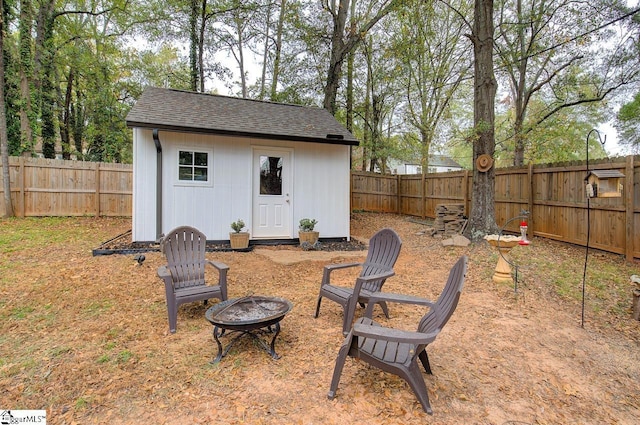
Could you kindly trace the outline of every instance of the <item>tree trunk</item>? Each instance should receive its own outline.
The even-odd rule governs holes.
[[[493,65],[493,36],[494,32],[493,15],[493,0],[475,0],[475,9],[472,39],[474,50],[474,118],[475,138],[473,146],[473,159],[474,163],[471,214],[469,225],[469,235],[471,240],[480,240],[484,235],[497,231],[495,220],[495,168],[491,167],[487,172],[480,172],[476,165],[477,158],[481,155],[486,154],[493,158],[495,151],[495,136],[494,132],[495,118],[495,104],[496,84]]]
[[[9,166],[9,155],[7,129],[5,97],[4,89],[5,85],[4,58],[4,12],[4,7],[3,0],[0,0],[0,152],[2,167],[3,193],[4,195],[4,218],[15,216],[12,205]]]
[[[78,155],[83,155],[78,158],[84,158],[83,144],[84,138],[84,124],[85,120],[84,105],[83,98],[84,100],[84,94],[76,88],[75,103],[71,105],[71,110],[70,125],[73,136],[75,149],[78,153]]]
[[[53,31],[54,21],[53,8],[44,11],[45,13],[41,15],[44,25],[43,30],[42,47],[42,69],[40,90],[41,106],[41,123],[42,151],[44,157],[52,159],[56,158],[55,145],[56,140],[55,125],[54,106],[56,102],[56,93],[53,81],[54,75],[54,59],[55,53],[53,39]]]
[[[67,160],[71,160],[71,130],[70,123],[71,107],[74,79],[74,70],[71,66],[67,78],[67,82],[66,91],[64,97],[61,92],[61,85],[58,81],[56,85],[58,96],[59,104],[63,105],[58,112],[59,129],[62,151],[63,159]]]
[[[373,83],[370,68],[371,67],[367,66],[366,89],[364,108],[363,138],[362,149],[362,170],[367,172],[367,159],[370,155],[368,147],[371,142],[371,133],[370,129],[371,115],[371,87]],[[373,169],[369,170],[373,172]]]
[[[238,14],[234,19],[236,24],[237,34],[238,38],[237,41],[238,50],[238,54],[237,58],[239,67],[241,83],[242,94],[242,98],[248,98],[248,94],[244,63],[244,54],[243,50],[244,46],[244,41],[242,29],[243,22],[241,17]]]
[[[342,73],[342,66],[345,56],[345,43],[343,37],[346,24],[348,6],[349,0],[341,0],[338,12],[334,17],[333,28],[331,39],[331,52],[326,84],[325,89],[323,107],[335,116],[336,108],[336,101],[338,88]]]
[[[333,25],[331,37],[331,51],[329,65],[324,93],[323,107],[329,111],[332,115],[335,115],[337,93],[342,75],[342,65],[347,56],[364,38],[367,33],[378,21],[391,12],[399,1],[391,0],[379,10],[375,16],[359,28],[353,26],[347,34],[346,38],[344,37],[348,12],[350,9],[350,0],[339,0],[336,11],[334,6],[330,11],[332,15]]]
[[[526,108],[525,98],[527,65],[528,59],[525,44],[525,39],[524,24],[520,24],[517,29],[519,42],[518,45],[520,60],[518,67],[518,82],[515,88],[516,93],[514,97],[515,107],[514,135],[515,139],[514,156],[513,164],[517,167],[524,166],[525,137],[522,131],[525,118]],[[516,9],[519,23],[523,23],[522,10],[522,0],[517,0],[516,5]]]
[[[19,38],[19,65],[21,102],[19,114],[20,120],[21,150],[32,151],[34,141],[33,132],[31,91],[30,88],[33,69],[33,61],[31,44],[32,40],[31,34],[32,28],[32,6],[30,0],[22,0],[20,5]]]
[[[198,91],[198,40],[197,31],[198,9],[198,0],[191,0],[190,21],[190,43],[189,50],[190,54],[189,58],[190,62],[190,84],[191,90],[195,92]]]
[[[522,167],[524,164],[524,157],[526,137],[523,133],[523,126],[524,116],[516,110],[516,115],[514,123],[514,133],[515,143],[513,165],[516,167]]]
[[[266,80],[268,60],[271,20],[271,16],[273,3],[269,2],[267,8],[265,28],[263,56],[261,77],[260,84],[259,99],[264,100],[266,93]]]
[[[198,67],[200,88],[200,92],[205,92],[204,58],[203,60],[204,53],[204,39],[206,30],[207,16],[206,10],[207,8],[207,0],[202,0],[202,6],[201,13],[199,34],[198,39]]]
[[[355,49],[348,53],[347,62],[347,79],[346,102],[346,127],[348,131],[353,132],[354,105],[354,97],[353,95],[354,87],[353,83],[354,71]],[[355,9],[356,1],[354,0],[351,4],[351,32],[355,31],[356,24],[354,16],[355,16]]]
[[[286,0],[281,0],[280,8],[280,12],[277,31],[276,38],[275,55],[274,60],[272,80],[271,87],[270,100],[275,101],[277,93],[277,86],[279,77],[281,56],[282,42],[282,36],[286,11]]]
[[[427,174],[429,165],[429,155],[430,147],[432,140],[432,133],[421,127],[420,129],[421,141],[421,160],[422,174]]]

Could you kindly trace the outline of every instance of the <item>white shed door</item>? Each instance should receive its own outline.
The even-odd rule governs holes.
[[[273,148],[255,148],[253,152],[253,209],[252,238],[292,238],[291,211],[291,182],[292,168],[290,151]]]

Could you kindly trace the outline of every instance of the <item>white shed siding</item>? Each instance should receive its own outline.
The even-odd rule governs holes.
[[[159,136],[163,151],[163,189],[162,232],[166,232],[179,225],[190,225],[198,228],[212,240],[227,240],[231,222],[239,218],[244,220],[248,229],[252,229],[252,148],[257,146],[292,149],[292,175],[291,218],[292,238],[297,237],[298,220],[305,217],[318,219],[316,230],[320,231],[321,237],[349,237],[350,147],[342,145],[280,141],[160,131]],[[147,241],[156,239],[155,207],[156,153],[151,131],[134,129],[134,192],[133,241]],[[196,186],[179,183],[177,177],[177,154],[179,149],[205,150],[213,152],[211,185]]]
[[[156,239],[156,162],[157,157],[151,131],[138,128],[133,128],[133,138],[134,142],[133,147],[133,198],[132,237],[134,241],[152,241]]]

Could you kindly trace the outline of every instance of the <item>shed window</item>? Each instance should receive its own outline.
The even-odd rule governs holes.
[[[209,182],[209,168],[210,160],[208,152],[204,152],[180,150],[178,157],[178,180],[185,182],[191,181],[194,182]]]

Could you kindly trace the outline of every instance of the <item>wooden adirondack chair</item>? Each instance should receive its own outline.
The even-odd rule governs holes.
[[[175,333],[177,325],[177,314],[178,306],[184,303],[202,300],[206,301],[211,298],[218,298],[223,301],[227,300],[227,276],[228,266],[222,263],[205,260],[206,240],[205,235],[196,229],[188,226],[182,226],[174,229],[161,239],[161,249],[167,260],[167,265],[158,267],[157,275],[164,280],[170,333]],[[205,279],[205,267],[208,263],[218,271],[218,280],[217,285],[207,285]]]
[[[370,239],[367,257],[364,263],[352,263],[325,265],[314,317],[318,318],[321,302],[323,297],[329,298],[342,306],[344,312],[343,331],[345,335],[349,332],[355,313],[355,309],[346,309],[352,299],[354,288],[331,285],[331,273],[336,270],[362,266],[360,274],[356,281],[356,286],[361,287],[358,297],[352,301],[362,306],[367,303],[371,294],[380,291],[387,278],[394,275],[393,267],[399,255],[402,243],[400,238],[394,230],[386,228],[379,231]],[[384,301],[378,301],[388,319],[389,316],[388,307]]]
[[[432,373],[426,349],[427,345],[433,342],[453,313],[458,303],[463,286],[467,268],[468,258],[464,256],[459,259],[450,272],[448,280],[438,300],[434,303],[428,300],[400,294],[379,293],[372,295],[364,317],[357,320],[340,349],[336,362],[328,398],[332,400],[335,396],[347,355],[360,359],[384,371],[395,374],[407,381],[426,413],[432,414],[426,386],[417,362],[419,359],[428,375]],[[430,307],[428,312],[422,317],[415,332],[384,327],[372,320],[372,305],[383,300],[394,302],[422,305]]]

